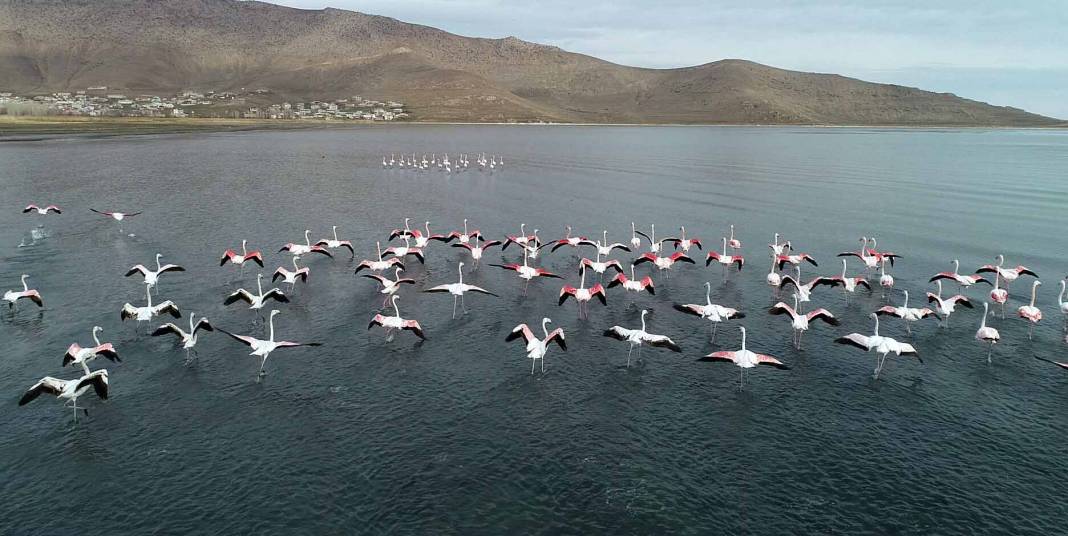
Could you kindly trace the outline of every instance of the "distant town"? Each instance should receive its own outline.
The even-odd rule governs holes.
[[[402,102],[371,100],[358,95],[333,100],[298,102],[282,102],[268,89],[257,89],[249,91],[184,91],[175,95],[132,94],[99,86],[77,91],[34,95],[20,95],[13,92],[0,92],[0,115],[25,116],[147,117],[260,119],[393,121],[410,118]]]

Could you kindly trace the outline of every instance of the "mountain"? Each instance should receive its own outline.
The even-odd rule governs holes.
[[[1023,111],[902,86],[871,83],[836,75],[797,72],[731,59],[680,69],[650,69],[630,67],[513,38],[487,39],[466,37],[394,19],[338,9],[304,10],[251,1],[225,0],[0,0],[0,91],[37,92],[72,90],[101,85],[130,92],[174,92],[185,89],[212,90],[267,88],[285,99],[319,99],[358,95],[405,102],[417,119],[469,121],[564,121],[589,122],[1011,126],[1047,126],[1064,122]]]

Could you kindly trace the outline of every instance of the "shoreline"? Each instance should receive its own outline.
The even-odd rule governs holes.
[[[356,120],[350,121],[182,118],[101,118],[61,116],[27,117],[0,116],[0,142],[43,141],[74,137],[100,138],[135,135],[239,132],[275,130],[295,130],[357,128],[390,126],[497,126],[536,127],[677,127],[787,128],[938,130],[1044,130],[1061,131],[1068,128],[1068,124],[1053,126],[949,125],[898,125],[892,124],[876,125],[854,124],[829,125],[819,124],[656,123],[581,123],[565,122],[537,123],[439,121],[402,121],[382,122]]]

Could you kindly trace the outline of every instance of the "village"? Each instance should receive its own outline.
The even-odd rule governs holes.
[[[34,95],[22,95],[12,92],[0,91],[0,115],[23,116],[154,117],[183,118],[215,118],[291,120],[339,120],[392,121],[410,118],[403,103],[368,99],[358,95],[332,100],[300,102],[290,102],[279,99],[270,89],[258,89],[247,91],[184,91],[174,95],[130,94],[103,86],[98,86],[76,91]]]

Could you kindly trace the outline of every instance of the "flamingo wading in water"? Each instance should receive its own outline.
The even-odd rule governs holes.
[[[628,354],[627,366],[629,369],[631,358],[631,354],[636,346],[638,349],[638,359],[641,360],[641,345],[646,344],[656,347],[664,347],[674,352],[680,353],[681,349],[677,344],[668,337],[663,335],[652,334],[646,331],[646,324],[645,317],[649,311],[644,308],[641,313],[641,329],[628,329],[617,325],[610,328],[604,332],[604,336],[611,337],[629,343],[630,347]]]
[[[869,336],[858,333],[854,333],[835,339],[836,343],[854,346],[867,352],[873,351],[877,354],[876,365],[873,375],[876,380],[885,363],[888,354],[893,353],[898,356],[904,355],[909,356],[915,356],[919,362],[923,363],[916,350],[911,344],[900,342],[892,338],[879,336],[879,320],[877,314],[873,313],[868,315],[875,320],[874,334]]]
[[[261,377],[266,375],[265,364],[268,357],[275,350],[280,348],[299,347],[314,347],[321,346],[321,343],[316,342],[308,343],[303,343],[288,341],[275,341],[274,317],[281,312],[276,309],[270,312],[269,317],[269,334],[268,339],[264,340],[249,336],[235,334],[220,328],[219,331],[250,347],[253,351],[248,355],[262,358],[258,374]]]
[[[731,362],[737,365],[740,369],[740,380],[739,389],[744,385],[748,370],[759,365],[768,365],[780,369],[786,370],[790,368],[771,355],[759,354],[746,349],[746,330],[744,326],[739,326],[742,338],[741,345],[741,349],[736,351],[720,351],[709,354],[699,359],[699,361],[714,362]]]
[[[547,328],[547,324],[552,323],[551,319],[544,317],[541,324],[544,334],[544,338],[540,339],[535,336],[527,324],[518,324],[504,340],[509,341],[515,340],[521,337],[524,339],[527,357],[532,360],[531,374],[534,374],[535,366],[540,359],[541,363],[541,371],[544,372],[545,357],[550,343],[556,342],[562,350],[566,351],[566,344],[564,332],[561,328],[556,328],[550,333]]]
[[[711,282],[706,282],[706,304],[702,305],[698,304],[681,304],[677,303],[673,304],[673,308],[678,311],[696,316],[710,321],[711,342],[714,346],[718,324],[729,319],[738,319],[745,318],[745,314],[736,309],[712,303],[710,297]]]
[[[424,292],[434,293],[439,292],[446,292],[453,295],[454,302],[452,318],[456,318],[456,306],[458,300],[464,314],[468,313],[463,303],[464,295],[468,292],[472,292],[485,294],[497,297],[499,296],[479,286],[463,284],[463,274],[462,269],[465,263],[458,262],[459,282],[450,284],[439,285],[425,290]]]

